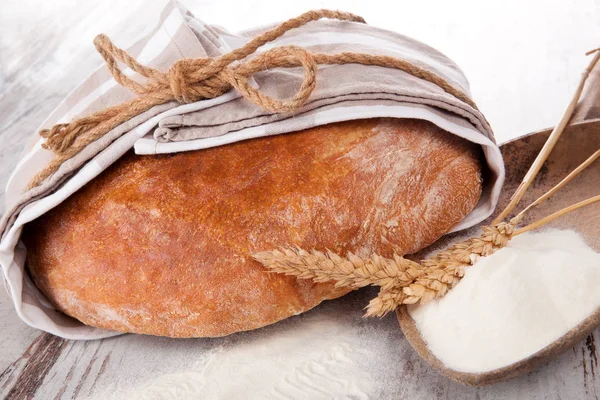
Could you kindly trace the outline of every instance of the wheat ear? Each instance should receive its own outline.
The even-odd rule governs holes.
[[[336,287],[348,287],[354,289],[372,285],[381,287],[379,295],[368,304],[366,316],[382,316],[396,309],[399,304],[413,304],[420,301],[424,303],[432,299],[441,297],[464,276],[465,268],[474,262],[474,255],[487,256],[508,243],[520,218],[516,218],[507,223],[501,223],[494,227],[484,227],[482,235],[456,244],[430,258],[418,263],[397,255],[390,259],[375,254],[368,258],[363,258],[350,253],[343,257],[330,251],[322,252],[315,250],[307,251],[297,247],[257,253],[252,256],[272,272],[294,276],[301,279],[311,279],[316,282],[336,281]]]
[[[368,258],[363,258],[349,252],[346,257],[342,257],[330,251],[324,253],[316,250],[306,251],[299,248],[288,248],[279,250],[256,253],[252,258],[260,262],[272,272],[281,273],[303,279],[311,279],[317,282],[323,282],[336,281],[336,287],[348,287],[354,289],[372,285],[380,286],[384,288],[390,288],[399,283],[409,283],[425,273],[424,267],[418,263],[396,255],[391,259],[385,258],[378,255],[373,255]]]
[[[406,284],[398,284],[381,289],[377,297],[371,301],[367,307],[366,316],[383,316],[392,311],[402,304],[414,304],[420,301],[423,305],[433,299],[443,297],[451,288],[455,286],[464,275],[467,267],[474,264],[478,258],[488,256],[507,245],[514,234],[516,225],[521,221],[520,217],[507,222],[503,222],[493,227],[482,227],[483,231],[480,237],[471,238],[455,244],[431,257],[422,261],[421,265],[426,268],[426,272],[416,278],[413,282]]]

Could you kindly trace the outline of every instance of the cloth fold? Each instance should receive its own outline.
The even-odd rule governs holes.
[[[489,137],[493,137],[490,129],[480,112],[453,97],[435,85],[415,77],[403,71],[387,68],[354,64],[320,66],[317,86],[308,103],[294,115],[317,108],[324,104],[336,103],[338,99],[353,100],[371,99],[373,94],[397,96],[396,100],[430,105],[449,110],[466,118],[479,130]],[[395,33],[382,30],[367,25],[343,21],[320,20],[290,32],[283,37],[262,47],[263,51],[277,46],[293,44],[305,48],[313,53],[333,54],[347,52],[357,52],[401,58],[434,72],[462,91],[468,92],[468,82],[455,64],[435,50],[419,42]],[[290,118],[290,114],[270,114],[256,107],[244,99],[240,98],[211,108],[162,119],[152,138],[158,142],[186,141],[214,136],[268,122]],[[285,98],[292,96],[302,81],[302,71],[297,69],[267,71],[257,75],[256,80],[262,92],[270,96]],[[238,35],[236,45],[242,45],[248,38]],[[255,31],[251,35],[260,35],[267,28]]]
[[[23,225],[55,207],[133,148],[139,154],[173,153],[207,148],[269,135],[283,134],[333,122],[355,119],[383,117],[416,118],[430,121],[449,132],[481,145],[486,161],[484,189],[480,202],[472,213],[454,229],[459,230],[475,225],[489,216],[494,210],[504,178],[504,166],[490,127],[481,112],[454,97],[435,85],[398,70],[354,64],[320,66],[317,76],[317,86],[308,102],[294,114],[272,114],[255,106],[233,91],[213,99],[182,105],[172,102],[157,106],[117,127],[63,164],[55,174],[32,190],[24,191],[26,183],[51,161],[53,154],[41,147],[42,141],[38,136],[12,174],[6,189],[6,212],[1,221],[0,264],[4,274],[6,286],[21,319],[31,326],[70,339],[92,339],[119,334],[87,326],[54,309],[25,272],[27,250],[19,239]],[[457,88],[468,94],[469,86],[463,73],[451,60],[432,48],[408,37],[359,23],[319,20],[296,29],[258,50],[265,51],[276,46],[295,44],[312,52],[333,53],[348,51],[385,55],[405,59],[440,76]],[[271,27],[265,27],[238,34],[202,22],[177,3],[169,2],[161,13],[158,24],[126,50],[141,63],[163,71],[182,58],[216,57],[239,47]],[[94,72],[63,101],[44,123],[44,128],[130,99],[134,96],[114,81],[103,65]],[[270,96],[284,98],[294,93],[302,80],[301,69],[267,70],[255,75],[251,84]]]

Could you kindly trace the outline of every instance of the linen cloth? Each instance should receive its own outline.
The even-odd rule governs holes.
[[[232,91],[216,98],[183,105],[173,102],[157,106],[120,125],[63,164],[58,171],[38,187],[25,192],[26,184],[51,161],[53,154],[41,147],[43,141],[37,135],[13,173],[6,187],[6,211],[1,221],[0,263],[8,290],[20,318],[31,326],[69,339],[94,339],[112,336],[120,333],[87,326],[55,309],[35,286],[25,271],[26,248],[19,239],[23,226],[59,204],[133,148],[136,153],[149,155],[202,149],[269,135],[283,134],[338,121],[379,117],[416,118],[430,121],[446,131],[481,145],[486,159],[483,194],[476,208],[454,230],[470,227],[487,218],[494,210],[504,178],[503,161],[489,125],[481,113],[433,84],[398,70],[379,67],[348,64],[321,66],[318,71],[316,88],[308,102],[295,113],[274,114],[261,109]],[[265,51],[272,47],[291,44],[303,47],[312,52],[334,53],[349,51],[391,56],[407,60],[442,77],[457,88],[468,94],[469,88],[464,74],[451,60],[431,47],[402,35],[355,22],[318,20],[290,32],[257,50]],[[136,42],[126,50],[141,63],[164,71],[181,58],[216,57],[240,46],[271,27],[264,27],[234,35],[221,27],[209,25],[196,18],[179,4],[170,2],[160,14],[157,23],[151,24]],[[95,71],[63,101],[41,126],[48,127],[131,99],[134,95],[116,83],[103,65]],[[251,83],[266,94],[281,98],[293,95],[302,80],[302,70],[297,68],[269,70],[255,75]],[[131,77],[134,73],[129,69],[124,72]]]

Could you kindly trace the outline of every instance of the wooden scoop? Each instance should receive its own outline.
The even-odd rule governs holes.
[[[595,67],[591,74],[582,101],[578,104],[574,114],[555,147],[532,185],[523,197],[521,204],[529,204],[551,188],[600,148],[600,67]],[[556,341],[532,355],[518,362],[492,371],[481,373],[468,373],[457,371],[447,367],[430,352],[406,307],[399,307],[397,313],[400,326],[409,342],[420,356],[443,375],[458,382],[473,386],[481,386],[507,380],[532,370],[573,346],[584,338],[600,325],[600,308]],[[551,133],[552,129],[547,129],[518,138],[501,146],[501,150],[506,163],[506,181],[499,203],[499,211],[506,206]],[[600,194],[600,159],[590,166],[544,204],[529,211],[524,220],[523,225],[536,220],[577,202]],[[594,250],[600,253],[600,203],[596,203],[563,216],[545,225],[544,229],[550,228],[569,229],[577,231]],[[434,248],[429,248],[416,256],[447,247],[457,235],[451,235],[436,243]],[[480,230],[479,226],[470,230],[466,235],[477,236]],[[482,222],[482,225],[489,225],[492,219]]]

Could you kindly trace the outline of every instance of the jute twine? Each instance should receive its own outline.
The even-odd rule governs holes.
[[[264,109],[276,113],[294,112],[306,103],[315,87],[318,65],[351,63],[397,69],[434,84],[461,101],[477,109],[475,104],[468,95],[453,86],[440,76],[405,60],[387,56],[348,52],[333,54],[312,53],[303,48],[291,45],[274,48],[233,66],[234,62],[242,60],[255,53],[258,48],[280,37],[289,31],[321,18],[325,18],[364,23],[363,18],[346,12],[326,10],[313,10],[291,19],[258,36],[242,47],[216,58],[183,59],[175,62],[166,73],[139,63],[125,51],[115,46],[107,36],[102,34],[95,38],[94,44],[115,80],[121,85],[139,94],[134,99],[64,124],[58,124],[49,129],[40,130],[40,135],[46,139],[43,146],[55,153],[55,157],[47,167],[34,177],[28,188],[36,187],[55,172],[63,163],[76,155],[91,143],[97,140],[117,126],[155,106],[169,102],[190,103],[219,96],[233,89],[239,91],[247,100]],[[249,79],[258,72],[276,68],[288,68],[301,66],[304,70],[303,82],[294,96],[281,100],[266,95],[249,84]],[[117,63],[121,62],[146,79],[144,84],[125,76]]]

